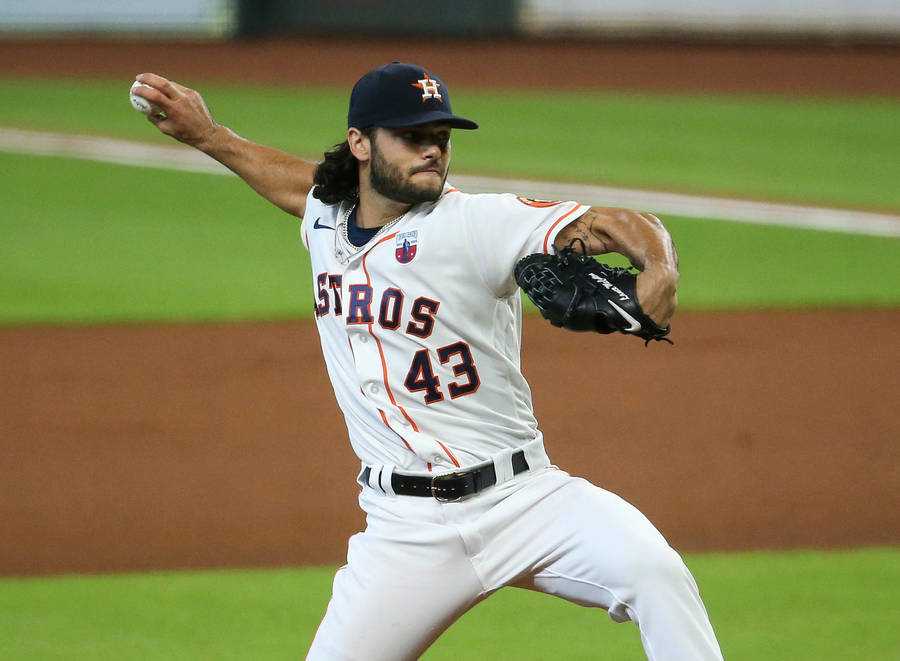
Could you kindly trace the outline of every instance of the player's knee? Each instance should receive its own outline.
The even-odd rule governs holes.
[[[688,570],[678,553],[668,546],[648,547],[644,552],[636,555],[632,560],[631,572],[636,594],[663,594],[686,589],[695,589],[696,587]]]
[[[611,619],[617,622],[633,621],[640,626],[645,614],[669,602],[676,603],[682,601],[686,590],[692,590],[692,579],[679,555],[668,546],[651,544],[630,555],[626,561],[618,567],[618,580],[612,582],[615,586],[611,591],[612,601],[605,606]]]

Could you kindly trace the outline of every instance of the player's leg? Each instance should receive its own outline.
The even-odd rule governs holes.
[[[418,658],[447,627],[481,598],[483,589],[466,555],[464,546],[452,527],[439,524],[430,513],[439,516],[439,504],[432,499],[401,497],[390,503],[408,514],[410,519],[369,511],[367,531],[351,538],[348,551],[348,562],[335,576],[332,597],[306,659],[313,661],[399,661]],[[428,510],[428,517],[419,516]]]
[[[537,554],[526,559],[531,565],[512,584],[556,595],[579,604],[606,608],[613,620],[621,622],[630,620],[637,624],[647,657],[654,661],[698,661],[723,658],[694,580],[681,558],[643,514],[615,494],[559,471],[535,482],[539,490],[541,481],[564,480],[564,485],[538,500],[491,543],[490,552],[495,552],[499,544],[515,549],[526,545]],[[511,567],[523,559],[519,557],[510,559]]]

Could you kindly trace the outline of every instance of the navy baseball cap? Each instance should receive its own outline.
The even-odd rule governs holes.
[[[400,127],[417,125],[438,121],[447,122],[451,127],[463,129],[478,129],[477,123],[453,114],[446,85],[438,78],[421,67],[409,63],[393,62],[369,71],[355,84],[351,93],[348,116],[348,127],[363,129],[373,126],[384,127]]]

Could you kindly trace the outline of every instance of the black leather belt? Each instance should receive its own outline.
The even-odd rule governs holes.
[[[492,462],[465,470],[431,476],[406,475],[394,472],[390,477],[392,491],[398,495],[433,497],[442,502],[454,502],[475,494],[496,484],[496,472]],[[513,475],[529,470],[524,452],[520,449],[511,456]],[[363,469],[361,479],[368,484],[372,469],[368,466]],[[379,474],[379,481],[383,478]]]

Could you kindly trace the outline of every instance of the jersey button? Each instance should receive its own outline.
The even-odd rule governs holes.
[[[380,392],[380,388],[378,384],[373,383],[368,387],[370,394],[375,395],[379,394]]]
[[[367,343],[368,341],[368,336],[364,335],[362,335],[359,337],[359,341],[362,343]]]

